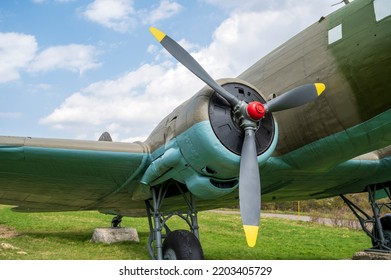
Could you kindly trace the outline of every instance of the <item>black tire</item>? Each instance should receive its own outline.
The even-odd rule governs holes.
[[[386,214],[380,219],[382,225],[384,237],[386,241],[386,246],[390,248],[391,248],[391,214]]]
[[[389,230],[390,232],[391,228],[391,214],[386,214],[380,219],[382,226],[383,230]]]
[[[391,248],[391,231],[389,230],[385,230],[384,233],[384,237],[386,241],[386,246],[390,248]]]
[[[186,230],[176,230],[168,234],[163,243],[163,258],[166,260],[203,260],[204,256],[202,248],[200,243],[196,236],[192,233]]]
[[[384,244],[388,247],[391,247],[391,214],[385,214],[380,220],[382,226],[384,238],[385,238],[386,244]],[[373,233],[376,238],[377,236],[377,231],[376,233],[373,229],[372,233]],[[375,246],[376,244],[373,239],[372,241],[372,245]]]

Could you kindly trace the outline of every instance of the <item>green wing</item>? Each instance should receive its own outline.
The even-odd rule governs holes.
[[[149,190],[145,190],[146,186],[141,186],[138,182],[149,163],[150,156],[147,148],[141,143],[124,143],[89,141],[41,139],[13,137],[0,137],[0,204],[7,204],[19,206],[16,210],[23,211],[59,211],[96,209],[139,208],[144,209],[144,199],[148,197]]]
[[[292,201],[312,199],[318,199],[352,193],[364,192],[367,186],[377,184],[380,186],[389,184],[391,177],[391,145],[389,147],[369,153],[341,163],[329,169],[323,170],[315,170],[295,168],[290,166],[280,158],[271,158],[262,170],[264,176],[263,187],[265,201]],[[381,198],[381,192],[377,195]]]

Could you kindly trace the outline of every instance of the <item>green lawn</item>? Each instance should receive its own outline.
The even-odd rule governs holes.
[[[140,243],[126,242],[108,245],[91,243],[90,239],[94,228],[109,226],[112,217],[95,212],[36,213],[29,214],[12,212],[9,207],[0,206],[0,259],[79,260],[91,259],[95,260],[104,259],[108,260],[151,259],[146,249],[149,232],[147,218],[124,218],[122,226],[135,227],[138,231]],[[261,229],[256,247],[252,248],[247,247],[241,225],[240,215],[208,212],[199,212],[200,237],[206,259],[257,259],[288,260],[301,259],[305,260],[316,259],[350,259],[355,252],[370,247],[370,240],[363,232],[344,228],[334,228],[313,223],[291,221],[273,218],[267,218],[261,219]],[[174,219],[172,229],[185,228],[183,223]]]

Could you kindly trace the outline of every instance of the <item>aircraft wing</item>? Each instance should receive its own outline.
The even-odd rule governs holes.
[[[274,157],[270,159],[262,170],[264,174],[264,197],[265,201],[273,201],[280,200],[291,201],[323,198],[335,196],[343,194],[356,193],[365,191],[366,186],[371,185],[380,184],[391,181],[391,146],[365,154],[338,164],[328,169],[320,170],[302,169],[290,166],[287,162],[283,161],[284,157]],[[381,194],[379,192],[379,199]]]
[[[19,206],[16,210],[25,211],[63,211],[97,209],[96,205],[109,206],[121,204],[121,200],[125,199],[129,201],[135,194],[135,190],[139,189],[138,194],[144,194],[147,198],[150,191],[139,185],[135,179],[140,177],[148,164],[149,158],[148,149],[141,143],[121,143],[97,141],[62,140],[14,137],[0,137],[0,203]],[[139,208],[144,209],[143,199]]]

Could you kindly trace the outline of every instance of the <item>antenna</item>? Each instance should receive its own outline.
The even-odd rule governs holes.
[[[349,4],[350,2],[350,0],[343,0],[337,3],[332,5],[333,6],[340,5],[338,4],[345,3],[345,5]]]

